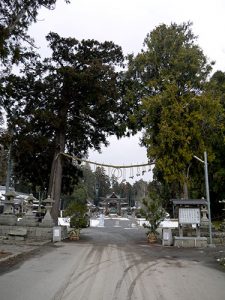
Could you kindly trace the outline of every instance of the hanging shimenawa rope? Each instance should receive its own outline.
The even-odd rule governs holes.
[[[148,166],[155,164],[154,160],[153,162],[151,162],[142,164],[130,165],[113,165],[101,163],[99,163],[87,160],[79,158],[75,156],[64,153],[59,153],[62,155],[73,160],[77,160],[78,161],[87,163],[95,165],[95,166],[106,167],[117,169],[135,168],[138,168]]]

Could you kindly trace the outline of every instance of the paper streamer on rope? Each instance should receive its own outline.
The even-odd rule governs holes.
[[[132,165],[130,168],[130,174],[129,178],[132,179],[134,178],[134,171]]]
[[[149,162],[150,163],[145,163],[133,165],[113,165],[95,162],[84,159],[79,158],[74,155],[70,155],[66,153],[61,153],[58,155],[62,155],[68,158],[72,159],[72,164],[75,166],[79,166],[79,162],[81,163],[92,164],[94,168],[94,172],[95,172],[97,167],[109,168],[108,169],[109,178],[112,170],[112,175],[113,173],[116,178],[123,178],[123,180],[126,180],[126,169],[130,169],[130,174],[129,178],[132,179],[134,178],[134,170],[136,170],[136,176],[141,176],[141,174],[144,175],[146,171],[146,167],[148,167],[148,171],[151,171],[151,166],[155,164],[155,161]]]
[[[126,169],[124,167],[123,172],[122,179],[125,180],[126,180]]]
[[[140,176],[141,174],[140,167],[137,167],[137,171],[136,176]]]
[[[146,172],[146,167],[144,166],[142,166],[142,174],[143,176]]]
[[[118,179],[122,177],[122,172],[121,168],[114,168],[112,171],[112,175],[113,175]]]
[[[111,177],[111,169],[112,168],[108,167],[108,177]]]

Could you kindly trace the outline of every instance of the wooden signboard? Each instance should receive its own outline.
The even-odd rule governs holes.
[[[200,214],[200,209],[198,208],[179,208],[179,224],[200,224],[201,215]]]

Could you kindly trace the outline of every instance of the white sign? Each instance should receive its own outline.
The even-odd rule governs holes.
[[[99,227],[104,227],[104,216],[105,215],[101,214],[100,215]]]
[[[60,230],[59,229],[55,229],[54,232],[54,236],[56,237],[60,237]]]
[[[169,240],[170,237],[169,232],[164,232],[163,235],[163,239],[165,240]]]
[[[179,208],[179,223],[182,224],[200,224],[200,209],[198,208]]]
[[[58,225],[64,226],[68,226],[69,228],[70,224],[70,218],[68,217],[64,217],[66,218],[58,218]]]

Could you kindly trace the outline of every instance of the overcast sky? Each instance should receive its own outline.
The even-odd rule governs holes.
[[[42,9],[39,14],[39,22],[31,26],[30,33],[34,38],[41,54],[46,57],[49,53],[45,37],[50,31],[56,32],[60,35],[66,37],[74,37],[78,39],[94,39],[101,41],[110,40],[119,45],[123,48],[124,54],[131,53],[137,54],[142,48],[143,41],[147,34],[160,24],[164,23],[169,25],[171,22],[180,23],[189,21],[193,22],[193,33],[198,36],[198,43],[203,50],[205,55],[211,60],[217,61],[213,70],[220,70],[225,71],[225,41],[224,37],[225,23],[225,0],[191,0],[187,1],[181,0],[77,0],[71,0],[71,4],[67,4],[62,0],[57,0],[56,9],[52,11]],[[130,139],[126,138],[118,141],[114,138],[110,138],[111,146],[107,148],[103,148],[101,154],[91,152],[89,158],[91,160],[102,163],[111,163],[115,165],[143,163],[147,161],[146,150],[139,146],[138,136]],[[151,178],[150,173],[142,179],[147,180]],[[139,180],[140,176],[133,179]],[[131,172],[127,169],[127,173]]]

